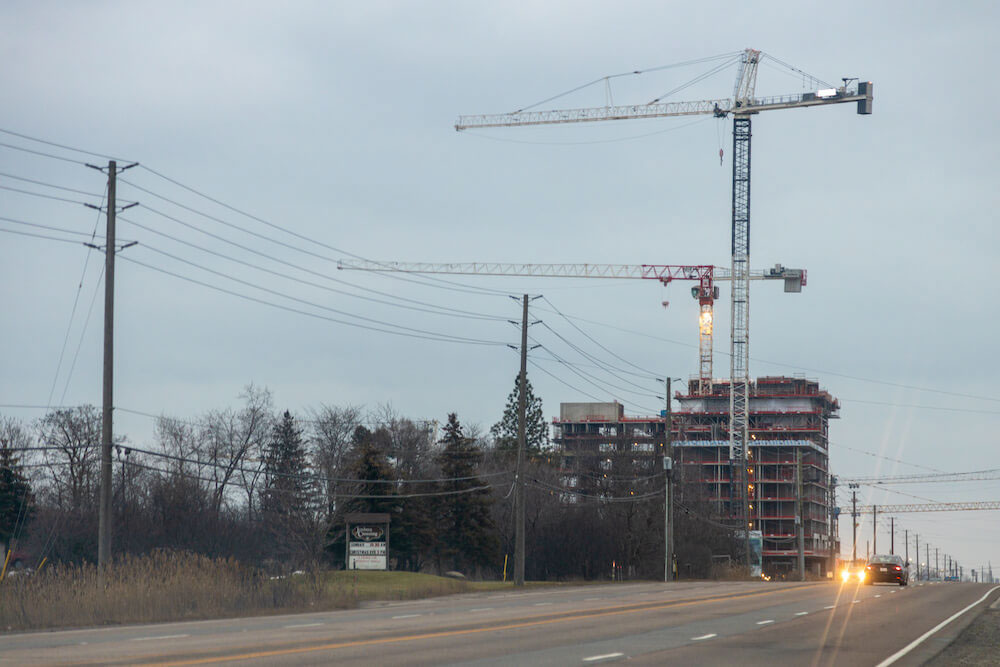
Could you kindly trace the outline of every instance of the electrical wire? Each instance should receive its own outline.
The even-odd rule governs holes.
[[[70,151],[111,160],[116,160],[124,162],[133,162],[135,161],[124,160],[108,155],[78,148],[35,137],[25,134],[13,131],[8,129],[0,128],[1,133],[59,148]]]
[[[420,334],[437,337],[443,340],[447,338],[456,342],[482,342],[478,339],[473,339],[461,336],[454,336],[412,327],[405,326],[352,313],[303,299],[256,284],[204,266],[150,246],[144,245],[143,248],[182,263],[199,269],[206,272],[232,281],[244,286],[259,290],[263,292],[322,310],[372,323]]]
[[[186,276],[122,255],[120,259],[169,276],[203,287],[245,300],[289,312],[342,325],[404,337],[462,344],[493,346],[506,346],[507,342],[446,336],[434,334],[422,335],[371,326],[329,317],[279,304],[236,292]]]
[[[3,147],[24,152],[35,155],[72,163],[83,166],[87,166],[85,162],[78,160],[31,149],[3,142],[0,142],[0,147]],[[1,132],[5,130],[0,130]]]
[[[0,176],[13,179],[20,181],[73,193],[85,195],[91,197],[102,197],[102,202],[105,195],[94,193],[87,191],[57,185],[45,182],[2,172],[0,172]]]
[[[144,165],[140,165],[140,168],[154,175],[226,209],[274,229],[281,231],[291,236],[331,251],[343,254],[360,260],[371,261],[357,254],[339,248],[302,234],[239,209],[184,184]],[[389,273],[388,276],[394,279],[417,284],[466,293],[491,294],[498,296],[511,296],[508,292],[487,288],[483,288],[432,277],[425,277],[421,280],[408,279]],[[430,282],[442,284],[431,286]],[[247,229],[241,228],[249,233]]]
[[[401,304],[365,296],[319,284],[266,268],[198,245],[155,229],[123,216],[117,218],[141,229],[203,252],[247,267],[309,286],[350,297],[390,306],[440,315],[482,320],[506,320],[506,317],[448,307],[398,296],[338,279],[323,273],[315,271],[245,247],[237,244],[240,248],[273,261],[322,278],[335,283],[347,285],[364,291],[387,296],[408,303],[415,303],[428,306],[427,308]]]
[[[51,404],[52,399],[62,366],[65,353],[82,290],[83,284],[89,264],[92,252],[87,252],[85,256],[85,260],[71,310],[69,320],[63,342],[61,347],[56,369],[47,401],[47,403]],[[101,196],[101,201],[93,229],[90,236],[92,244],[96,238],[96,234],[101,214],[100,210],[104,205],[107,192],[107,185],[104,192]],[[103,277],[103,268],[100,276]],[[75,355],[74,357],[74,367],[75,365]]]
[[[21,236],[68,243],[80,245],[81,241],[78,239],[72,239],[62,238],[54,236],[36,233],[9,229],[4,229],[0,228],[0,233],[6,233]]]
[[[77,204],[87,206],[86,202],[48,194],[35,192],[10,186],[0,185],[0,189],[22,194],[24,194],[56,201]]]

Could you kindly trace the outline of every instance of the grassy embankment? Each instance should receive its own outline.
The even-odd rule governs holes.
[[[121,559],[106,576],[103,588],[99,587],[97,569],[94,565],[46,567],[42,572],[27,576],[11,577],[0,583],[0,631],[14,631],[104,625],[159,622],[316,611],[351,608],[366,600],[401,600],[512,587],[499,582],[472,582],[407,572],[311,572],[275,578],[231,560],[215,560],[191,554],[159,553],[147,556]]]

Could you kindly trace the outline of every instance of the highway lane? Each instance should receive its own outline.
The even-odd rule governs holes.
[[[283,616],[0,636],[0,664],[237,664],[435,664],[512,665],[517,664],[585,665],[629,659],[644,664],[728,664],[738,655],[742,664],[875,665],[990,590],[988,586],[971,584],[932,584],[911,587],[749,582],[730,583],[688,582],[667,585],[652,583],[531,589],[514,593],[485,593],[375,606],[357,610]],[[974,617],[975,609],[929,638],[896,664],[918,664]]]

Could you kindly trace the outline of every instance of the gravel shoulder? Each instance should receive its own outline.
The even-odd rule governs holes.
[[[946,647],[933,659],[926,664],[932,667],[950,667],[956,665],[980,667],[995,666],[1000,662],[1000,598],[989,606]]]

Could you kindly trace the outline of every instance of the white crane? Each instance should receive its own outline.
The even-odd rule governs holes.
[[[714,302],[718,297],[718,289],[715,282],[732,280],[729,269],[707,265],[602,264],[545,264],[477,262],[436,263],[363,260],[339,260],[337,269],[392,272],[475,275],[614,279],[654,279],[666,285],[675,280],[697,281],[698,285],[691,288],[691,294],[699,303],[699,394],[710,394],[713,374],[713,338]],[[804,269],[790,269],[779,264],[770,269],[750,272],[750,280],[784,280],[784,292],[799,292],[806,285],[807,273]]]
[[[658,99],[647,104],[538,111],[518,111],[502,114],[460,116],[454,127],[458,131],[474,128],[508,127],[654,118],[709,114],[719,117],[733,116],[732,232],[731,253],[731,277],[733,285],[731,294],[730,417],[729,442],[731,460],[740,464],[740,470],[745,471],[749,418],[749,258],[751,116],[764,111],[813,107],[855,102],[858,114],[872,114],[873,83],[852,78],[843,78],[841,87],[828,87],[809,92],[773,97],[755,98],[758,65],[767,55],[758,50],[748,48],[743,51],[732,97],[688,102],[662,102]],[[747,485],[745,477],[740,485],[745,519],[749,518]]]

